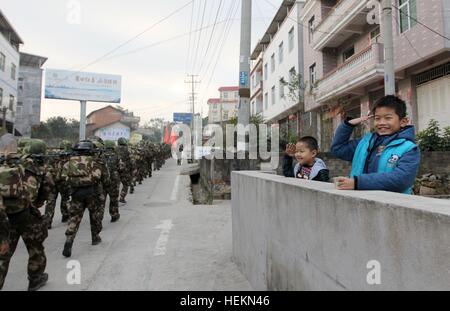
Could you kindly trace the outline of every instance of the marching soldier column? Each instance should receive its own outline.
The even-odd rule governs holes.
[[[75,239],[85,210],[89,210],[92,242],[93,246],[102,242],[100,236],[105,211],[106,197],[109,196],[109,213],[113,223],[120,219],[119,202],[124,203],[129,190],[133,194],[135,185],[142,184],[144,179],[152,177],[152,169],[159,170],[171,155],[170,145],[154,144],[143,141],[137,145],[129,146],[127,140],[123,138],[119,139],[117,147],[114,142],[104,141],[96,136],[87,140],[78,142],[72,147],[69,141],[63,141],[58,150],[48,151],[44,141],[33,139],[24,139],[4,153],[0,158],[0,291],[3,286],[7,275],[9,264],[21,237],[24,241],[29,255],[28,266],[29,291],[34,291],[45,285],[49,277],[45,270],[47,263],[44,247],[44,242],[52,226],[58,193],[61,197],[62,223],[68,223],[62,255],[66,257],[71,257]],[[44,216],[39,210],[45,206]]]

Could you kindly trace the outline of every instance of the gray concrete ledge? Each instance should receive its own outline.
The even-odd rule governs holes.
[[[337,191],[332,184],[293,179],[260,172],[232,172],[232,200],[233,252],[234,260],[256,290],[450,290],[450,201],[378,191]],[[367,282],[367,276],[373,269],[366,266],[372,259],[380,263],[381,284],[371,285]]]

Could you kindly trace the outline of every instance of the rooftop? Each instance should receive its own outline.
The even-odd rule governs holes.
[[[40,56],[21,52],[20,55],[20,66],[35,67],[40,68],[48,59],[48,58]]]
[[[19,35],[15,30],[12,25],[0,9],[0,31],[6,38],[13,45],[18,49],[19,45],[24,43],[20,36]]]
[[[239,87],[237,86],[232,86],[228,87],[223,87],[219,88],[219,92],[235,91],[239,91]]]

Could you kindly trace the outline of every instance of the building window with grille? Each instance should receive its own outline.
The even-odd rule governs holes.
[[[3,98],[3,90],[4,89],[0,88],[0,108],[2,106]]]
[[[2,53],[0,51],[0,70],[4,72],[5,70],[5,66],[6,56]]]
[[[311,65],[309,69],[310,77],[310,83],[312,88],[316,82],[316,65],[315,62],[312,66]]]
[[[16,65],[12,63],[11,66],[11,78],[12,80],[16,80]]]
[[[267,62],[264,66],[264,80],[266,81],[268,78],[268,66]]]
[[[417,21],[417,4],[416,0],[398,0],[398,10],[400,33],[403,33],[407,31],[417,24],[416,19]]]
[[[271,90],[271,96],[272,106],[275,105],[276,101],[276,97],[275,86],[273,86]]]
[[[289,52],[293,52],[292,51],[294,48],[294,28],[293,26],[289,32],[289,36],[288,34],[289,40]]]
[[[280,99],[283,99],[285,96],[285,86],[283,80],[283,78],[281,78],[279,82],[279,93]]]
[[[268,110],[268,108],[269,104],[268,106],[269,98],[268,93],[265,93],[264,98],[264,104],[265,110]]]
[[[309,43],[313,42],[312,41],[312,38],[314,30],[314,24],[315,16],[311,16],[313,17],[309,20],[308,25],[308,35]]]
[[[281,44],[279,46],[279,63],[280,65],[283,61],[284,57],[284,44],[282,41]]]
[[[14,106],[15,98],[13,95],[10,95],[9,108],[12,112],[14,110]]]
[[[276,53],[272,54],[271,59],[271,72],[273,73],[275,70],[275,54]]]

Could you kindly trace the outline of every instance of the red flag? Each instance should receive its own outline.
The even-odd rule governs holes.
[[[169,144],[171,143],[169,135],[169,131],[168,127],[165,127],[164,140],[164,144]]]
[[[176,132],[172,131],[170,138],[170,144],[173,145],[175,144],[178,137],[177,138]]]

